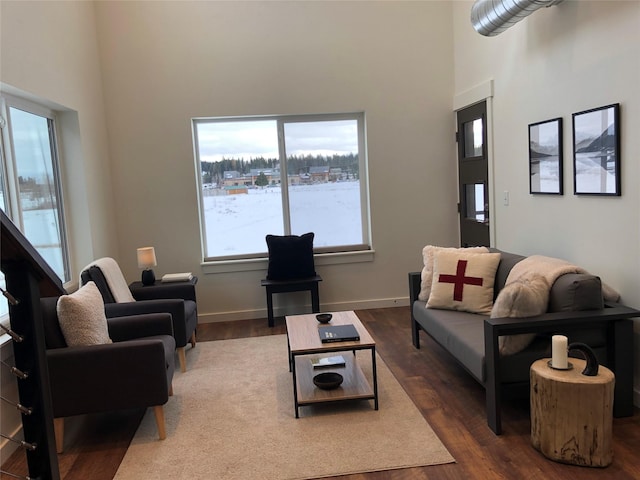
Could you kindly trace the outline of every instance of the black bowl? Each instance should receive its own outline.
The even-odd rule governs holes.
[[[316,375],[313,377],[313,381],[316,386],[321,389],[327,390],[334,389],[338,387],[342,384],[343,380],[343,376],[338,373],[332,372],[325,372]]]
[[[332,318],[332,314],[328,313],[324,313],[322,314],[318,314],[317,313],[316,318],[320,323],[325,324],[330,322]]]

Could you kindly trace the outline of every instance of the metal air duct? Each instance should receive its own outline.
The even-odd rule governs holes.
[[[496,36],[542,7],[547,7],[555,5],[564,0],[476,0],[471,10],[471,22],[475,30],[479,33],[485,36]]]

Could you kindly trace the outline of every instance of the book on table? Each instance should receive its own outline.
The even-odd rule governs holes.
[[[176,282],[190,281],[193,277],[192,272],[185,272],[183,273],[171,273],[163,275],[161,280],[163,283]]]
[[[319,327],[318,330],[320,337],[322,343],[340,342],[347,341],[359,341],[360,339],[359,333],[353,324],[347,324],[345,325],[335,325],[323,327]]]
[[[346,364],[344,357],[340,355],[336,356],[324,357],[315,357],[310,360],[314,369],[328,367],[336,367],[345,366]]]

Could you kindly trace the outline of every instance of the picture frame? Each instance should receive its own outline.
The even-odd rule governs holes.
[[[563,140],[562,117],[529,124],[529,185],[531,194],[563,195]]]
[[[574,195],[598,195],[621,196],[620,145],[620,104],[616,103],[572,114],[573,132],[573,151]]]

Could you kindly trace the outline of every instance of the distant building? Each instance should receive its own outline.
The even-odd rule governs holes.
[[[229,195],[242,194],[248,194],[248,187],[245,185],[230,185],[224,187],[225,192]]]
[[[329,176],[330,168],[327,166],[319,166],[315,167],[309,167],[309,173],[312,182],[329,182]]]

